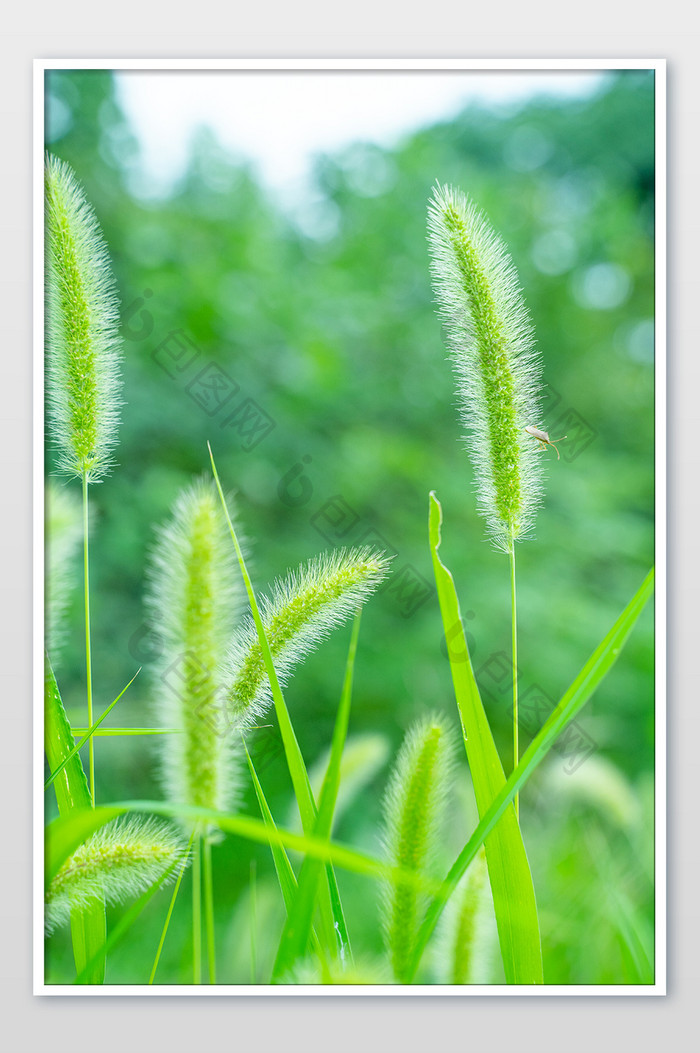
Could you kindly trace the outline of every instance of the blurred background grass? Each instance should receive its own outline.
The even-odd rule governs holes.
[[[529,700],[527,733],[537,728],[639,583],[653,560],[654,77],[645,71],[611,72],[584,98],[535,96],[514,105],[480,103],[386,144],[360,140],[314,158],[312,192],[295,208],[285,207],[249,160],[224,148],[207,127],[192,138],[186,170],[165,193],[145,193],[138,141],[108,71],[55,71],[47,74],[47,148],[72,165],[97,213],[110,248],[123,306],[125,406],[114,475],[93,490],[92,604],[96,713],[115,697],[140,664],[146,667],[110,718],[112,724],[152,724],[147,664],[159,642],[144,626],[143,577],[155,525],[164,519],[179,489],[207,469],[206,440],[211,440],[223,484],[235,491],[257,588],[329,545],[373,540],[396,553],[392,584],[370,603],[363,619],[351,732],[373,737],[352,805],[339,820],[336,836],[374,852],[388,762],[413,718],[430,708],[456,716],[427,547],[427,495],[435,488],[445,514],[443,556],[456,578],[476,669],[481,669],[489,715],[507,772],[511,767],[509,705],[494,677],[499,653],[510,651],[508,562],[488,545],[474,506],[470,465],[461,445],[452,376],[432,303],[425,233],[426,207],[434,180],[457,183],[482,206],[512,252],[534,322],[547,386],[542,422],[553,436],[568,432],[560,463],[548,450],[546,492],[534,540],[518,547],[521,692]],[[547,983],[648,982],[653,954],[653,617],[648,610],[615,669],[579,719],[580,749],[576,755],[553,754],[522,797],[522,821],[541,914]],[[258,880],[258,982],[279,935],[282,908],[267,852],[230,838],[214,852],[221,982],[250,982],[248,888],[253,860]],[[328,746],[349,638],[343,630],[307,661],[288,687],[288,703],[308,765]],[[150,741],[99,739],[96,747],[98,800],[159,797]],[[165,909],[162,893],[107,968],[111,983],[146,982]],[[82,621],[78,589],[69,603],[65,641],[55,666],[73,723],[84,724]],[[287,819],[292,796],[275,727],[261,730],[250,743],[277,821]],[[379,953],[374,894],[365,881],[340,874],[351,934],[358,949]],[[189,982],[189,902],[184,892],[158,973],[160,982]],[[474,823],[473,801],[461,794],[444,848],[447,865]],[[49,941],[49,981],[71,978],[70,940],[64,931]],[[486,979],[498,980],[500,967],[487,955]],[[256,815],[254,795],[246,790],[242,807]]]

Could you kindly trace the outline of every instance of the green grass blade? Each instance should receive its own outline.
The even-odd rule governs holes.
[[[196,832],[196,828],[193,829],[183,857],[179,873],[173,891],[151,972],[148,983],[149,985],[153,984],[172,915],[178,895]]]
[[[541,941],[533,882],[515,810],[508,807],[493,832],[485,842],[488,870],[506,979],[509,984],[543,984]],[[459,605],[452,576],[442,563],[438,554],[441,538],[442,509],[435,495],[430,493],[429,529],[430,546],[439,601],[446,638],[450,640],[457,629],[461,629],[463,649],[458,660],[453,659],[450,650],[450,666],[479,815],[483,816],[505,783],[505,777],[474,676],[462,625]]]
[[[627,639],[653,592],[654,584],[654,572],[653,567],[637,592],[585,664],[583,668],[562,697],[557,706],[523,755],[517,768],[513,771],[480,821],[446,877],[441,892],[429,909],[419,932],[412,963],[413,976],[447,901],[452,894],[481,846],[509,807],[516,793],[520,791],[549,752],[564,729],[578,714],[617,659]]]
[[[74,739],[50,662],[46,655],[45,664],[44,729],[46,754],[49,767],[55,771],[53,782],[60,817],[67,819],[84,811],[92,811],[92,799],[80,757],[73,749]],[[104,983],[104,959],[88,969],[88,964],[105,942],[106,920],[104,901],[96,898],[88,909],[71,912],[71,935],[77,974],[85,976],[84,983],[99,984]]]
[[[297,879],[284,847],[278,843],[271,842],[270,847],[277,876],[287,912],[291,909],[297,887]],[[266,827],[276,832],[277,828],[273,817],[247,748],[244,744],[248,764],[260,809]]]
[[[140,668],[134,676],[120,693],[105,710],[95,723],[85,733],[78,743],[72,746],[69,753],[63,759],[52,773],[45,783],[44,788],[46,791],[61,772],[85,744],[95,733],[102,722],[129,688],[140,671]]]
[[[90,811],[75,812],[65,817],[57,817],[46,827],[46,841],[45,872],[47,881],[51,880],[67,857],[97,829],[119,816],[129,812],[148,813],[170,817],[179,816],[191,822],[210,822],[218,824],[222,830],[258,843],[269,845],[274,843],[304,854],[310,854],[352,872],[374,879],[401,880],[435,896],[441,894],[442,884],[430,876],[412,870],[391,866],[370,855],[338,842],[324,840],[278,827],[271,829],[262,821],[248,816],[228,814],[211,809],[159,801],[133,800],[98,806]]]
[[[314,828],[317,811],[306,768],[276,672],[272,656],[252,584],[235,530],[229,514],[211,448],[208,444],[213,474],[243,577],[269,680],[287,762],[304,832],[310,835]],[[350,949],[347,940],[347,930],[334,873],[331,866],[327,869],[328,887],[322,894],[320,900],[321,916],[325,943],[330,952],[335,954],[336,938],[341,940],[341,954],[350,954]]]
[[[73,728],[73,733],[74,737],[79,737],[87,734],[91,732],[94,737],[118,737],[139,736],[173,734],[180,734],[179,729],[142,728],[120,727],[98,728],[94,724],[92,729],[87,729],[83,727],[77,727]]]
[[[286,852],[282,843],[269,843],[287,915],[291,909],[295,899],[297,888],[297,879]],[[265,825],[271,830],[276,832],[277,828],[263,790],[254,767],[252,760],[244,743],[248,763],[256,794]],[[312,927],[310,936],[313,947],[320,958],[324,971],[327,967],[326,960],[317,935]],[[251,890],[255,887],[252,883]]]
[[[323,863],[318,858],[307,856],[302,866],[293,907],[288,913],[273,968],[272,983],[283,977],[304,954],[308,943]],[[315,837],[330,840],[333,818],[339,789],[342,756],[347,734],[351,703],[353,678],[361,616],[359,610],[355,617],[346,667],[342,692],[332,738],[331,753],[319,801],[318,813],[313,832]]]

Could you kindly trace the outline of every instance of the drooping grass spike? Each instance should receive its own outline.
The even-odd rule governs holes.
[[[161,772],[165,791],[171,802],[225,811],[231,803],[239,772],[238,743],[226,718],[223,664],[237,620],[245,603],[237,565],[214,482],[203,478],[179,494],[169,521],[159,529],[153,553],[148,601],[153,629],[163,640],[163,649],[157,664],[156,695],[158,717],[164,726],[177,729],[180,733],[159,737]]]
[[[289,678],[294,666],[362,605],[386,577],[390,560],[383,555],[367,548],[341,550],[315,557],[274,585],[271,595],[259,598],[260,611],[279,681],[283,685]],[[253,618],[248,616],[235,635],[227,663],[227,703],[231,722],[243,729],[266,712],[272,697],[262,652]]]
[[[117,292],[106,245],[94,212],[69,166],[49,155],[45,167],[46,283],[45,287],[48,413],[51,426],[51,438],[57,453],[57,468],[62,472],[94,482],[108,472],[112,464],[112,451],[116,443],[121,397],[119,318]]]
[[[72,911],[84,910],[95,897],[102,898],[109,904],[117,904],[136,897],[164,875],[184,854],[185,844],[170,826],[154,819],[132,817],[127,819],[118,819],[99,829],[66,860],[48,887],[46,894],[45,926],[49,932],[68,921]]]
[[[392,866],[419,872],[429,872],[433,863],[441,826],[452,764],[453,748],[448,727],[441,717],[420,720],[408,732],[401,747],[389,781],[384,801],[384,848],[387,861]],[[427,906],[427,897],[414,885],[397,880],[385,882],[382,887],[381,916],[384,942],[396,981],[407,982],[408,969],[418,930]]]
[[[457,378],[461,420],[467,431],[466,440],[473,464],[479,510],[487,520],[489,534],[498,548],[510,553],[515,542],[531,532],[541,493],[541,462],[525,429],[539,419],[540,361],[534,347],[533,330],[513,263],[501,239],[494,233],[483,214],[457,189],[437,185],[430,203],[428,226],[434,292],[447,336],[449,350]]]

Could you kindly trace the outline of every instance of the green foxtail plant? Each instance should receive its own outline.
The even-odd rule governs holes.
[[[315,557],[274,584],[271,595],[259,598],[260,612],[280,685],[288,680],[294,667],[338,626],[348,619],[368,598],[387,576],[390,561],[384,555],[369,548],[341,549]],[[230,721],[243,729],[268,711],[272,696],[258,634],[252,618],[248,616],[235,635],[227,661],[227,696]]]
[[[534,347],[533,330],[512,260],[481,212],[457,189],[437,185],[429,209],[429,236],[433,285],[457,379],[461,420],[467,432],[467,445],[472,458],[478,504],[495,545],[507,553],[531,531],[541,494],[541,462],[535,442],[526,434],[525,428],[539,423],[540,362]]]
[[[82,480],[83,514],[83,541],[87,722],[93,724],[88,529],[88,485],[101,479],[112,467],[112,452],[116,443],[121,401],[120,344],[118,332],[118,300],[107,249],[95,215],[69,166],[48,154],[45,166],[45,331],[48,414],[58,471]],[[94,742],[89,740],[89,783],[93,807],[95,802]]]
[[[171,826],[155,819],[134,816],[126,819],[118,819],[100,828],[73,852],[59,870],[46,891],[45,925],[48,932],[67,922],[73,910],[85,910],[94,899],[102,899],[109,904],[120,904],[136,897],[160,879],[164,878],[185,851],[185,846]]]
[[[478,506],[495,546],[509,555],[511,572],[513,716],[513,767],[518,763],[517,630],[515,571],[515,542],[530,536],[542,491],[541,446],[525,430],[538,425],[541,366],[534,344],[534,332],[513,263],[504,245],[479,209],[458,189],[437,185],[428,209],[428,226],[433,285],[457,379],[461,419],[467,431],[467,446],[472,459]]]
[[[238,739],[226,721],[223,707],[226,679],[222,663],[244,605],[244,595],[225,520],[214,482],[203,478],[181,492],[174,505],[170,520],[158,530],[149,577],[148,604],[153,628],[164,642],[155,677],[156,710],[160,724],[179,733],[159,738],[160,770],[166,797],[174,803],[225,811],[232,805],[239,770]]]
[[[453,752],[449,729],[441,717],[420,720],[408,732],[401,747],[389,780],[383,804],[384,820],[384,850],[388,864],[408,870],[427,873],[434,863],[451,775]],[[408,966],[427,903],[425,895],[414,886],[396,879],[383,883],[381,906],[382,929],[385,947],[397,982],[406,982]]]
[[[48,408],[52,439],[57,453],[57,467],[63,473],[93,482],[103,477],[112,467],[121,404],[120,341],[118,331],[118,300],[107,248],[94,212],[69,166],[48,155],[45,170],[46,273],[45,326],[47,358]]]

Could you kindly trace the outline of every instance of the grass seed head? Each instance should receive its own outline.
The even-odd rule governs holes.
[[[108,904],[118,904],[139,896],[172,867],[168,880],[174,877],[175,863],[184,857],[185,844],[171,826],[154,819],[134,816],[126,819],[120,818],[98,829],[64,862],[46,892],[46,928],[49,933],[67,921],[71,912],[83,910],[96,898],[102,899]]]
[[[316,557],[274,585],[271,596],[259,599],[260,612],[277,674],[281,685],[288,680],[294,667],[339,625],[352,615],[372,594],[387,575],[390,561],[387,557],[368,548],[342,549]],[[270,685],[255,625],[250,615],[235,634],[227,664],[227,695],[230,720],[237,726],[243,728],[265,713],[272,699]]]
[[[174,802],[224,811],[231,804],[239,771],[238,741],[226,719],[222,666],[237,619],[241,616],[245,600],[238,567],[215,484],[207,478],[197,481],[178,496],[170,521],[160,528],[152,557],[148,600],[152,626],[164,644],[155,672],[158,716],[163,726],[177,729],[177,734],[159,736],[162,778],[167,797]]]
[[[514,542],[529,535],[541,495],[541,465],[535,445],[523,429],[539,420],[538,395],[540,384],[540,363],[534,348],[533,330],[514,266],[501,239],[494,233],[483,214],[457,189],[437,185],[430,205],[428,225],[433,285],[457,379],[461,420],[467,431],[466,440],[474,467],[478,507],[487,522],[489,533],[497,547],[509,553]]]
[[[431,717],[417,722],[408,732],[400,749],[388,785],[384,800],[384,851],[388,864],[408,870],[427,872],[433,864],[443,818],[453,759],[453,748],[449,730],[442,717]],[[384,942],[397,982],[405,981],[418,929],[424,915],[427,899],[415,886],[397,879],[382,884],[381,914]]]
[[[45,165],[46,281],[45,289],[48,411],[59,471],[72,476],[86,477],[88,482],[96,481],[109,471],[112,464],[112,450],[116,443],[121,397],[119,321],[118,300],[106,245],[94,213],[69,166],[49,155]]]

